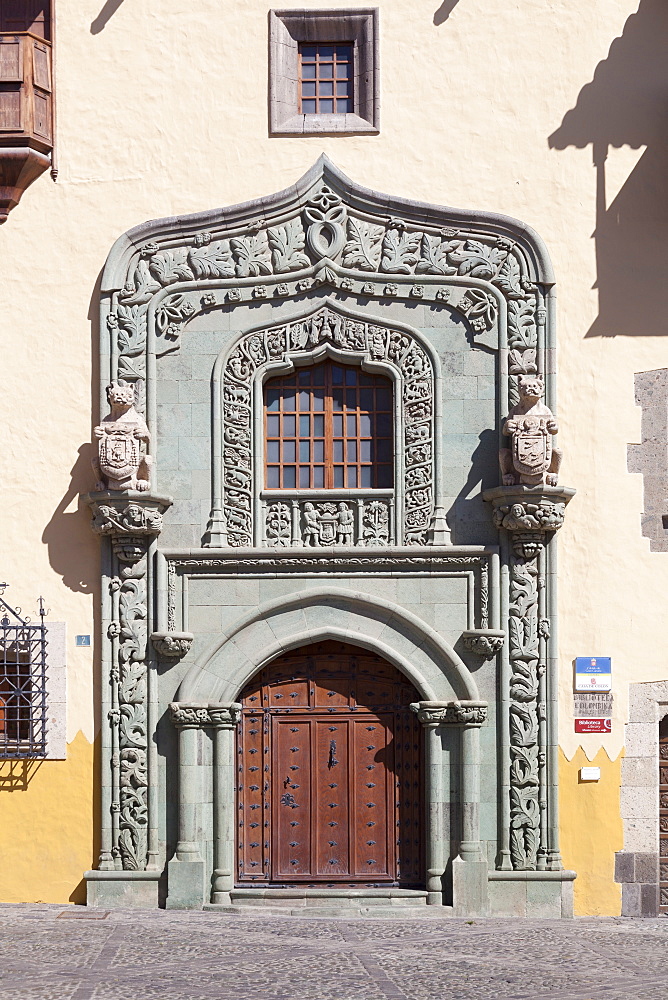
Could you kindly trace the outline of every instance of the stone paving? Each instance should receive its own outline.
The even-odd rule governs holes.
[[[668,996],[668,919],[636,920],[618,918],[578,919],[571,921],[501,920],[335,918],[189,912],[90,911],[84,908],[37,905],[0,905],[0,1000],[257,1000],[477,1000],[490,997],[504,1000],[665,1000]]]

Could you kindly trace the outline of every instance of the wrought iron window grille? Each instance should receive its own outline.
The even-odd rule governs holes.
[[[22,616],[21,607],[13,608],[4,599],[5,584],[0,582],[0,759],[25,759],[45,757],[47,749],[47,716],[46,689],[47,667],[47,627],[45,623],[46,611],[43,600],[39,597],[39,622],[34,622],[27,616]]]

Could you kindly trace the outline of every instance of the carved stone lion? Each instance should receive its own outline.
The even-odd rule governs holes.
[[[150,489],[150,468],[152,460],[146,451],[150,437],[145,421],[135,408],[135,390],[132,384],[119,380],[108,384],[106,391],[110,412],[94,430],[94,435],[98,442],[98,457],[91,462],[98,479],[94,491],[115,490],[129,491],[134,490],[144,492]]]
[[[512,408],[504,424],[503,433],[511,438],[511,447],[501,449],[499,455],[503,485],[508,486],[521,484],[529,486],[543,485],[556,486],[562,457],[561,451],[552,445],[552,436],[558,432],[557,422],[549,408],[541,401],[544,393],[543,375],[524,375],[519,378],[520,402]]]

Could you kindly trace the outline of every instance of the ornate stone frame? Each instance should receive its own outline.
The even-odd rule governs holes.
[[[266,299],[304,301],[315,289],[334,290],[366,305],[394,298],[456,311],[468,321],[470,340],[498,351],[498,424],[517,399],[517,376],[538,371],[545,375],[546,402],[554,411],[554,299],[551,267],[541,239],[527,227],[505,216],[443,208],[389,197],[353,184],[324,155],[298,183],[282,192],[245,205],[141,225],[119,239],[110,254],[101,282],[101,364],[101,401],[106,383],[118,377],[135,381],[140,409],[144,399],[148,428],[156,430],[156,368],[161,355],[178,351],[191,317],[223,305]],[[499,870],[511,876],[562,870],[558,846],[557,791],[557,699],[556,608],[554,524],[517,544],[516,529],[500,520],[501,566],[500,623],[509,636],[499,656]],[[103,661],[122,700],[112,703],[103,682],[103,818],[103,863],[112,877],[127,869],[155,868],[158,863],[156,749],[148,735],[155,730],[157,707],[155,672],[158,663],[145,623],[165,614],[165,589],[154,585],[156,540],[148,535],[139,547],[105,541],[103,553]],[[118,802],[118,756],[128,760],[121,827],[133,836],[132,851],[118,852],[119,819],[108,821]],[[448,541],[443,512],[436,510],[425,554]],[[215,532],[194,558],[216,560]],[[129,733],[123,708],[138,723]],[[158,490],[160,463],[153,469]]]
[[[264,527],[260,520],[264,472],[264,447],[262,387],[267,378],[328,357],[360,365],[365,370],[389,375],[395,385],[395,476],[389,506],[392,513],[387,543],[396,539],[396,544],[425,544],[440,497],[441,452],[439,436],[433,433],[440,417],[442,390],[438,357],[417,331],[409,327],[345,308],[328,297],[315,306],[311,303],[292,316],[282,316],[280,322],[248,330],[220,357],[214,371],[214,391],[220,411],[213,438],[213,507],[208,529],[208,544],[233,546],[264,545]],[[322,491],[322,499],[360,498],[363,494],[382,495],[370,490]],[[282,500],[278,492],[273,499]]]

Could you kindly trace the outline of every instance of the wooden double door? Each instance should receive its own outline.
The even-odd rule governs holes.
[[[408,704],[419,699],[419,693],[391,664],[356,647],[329,641],[298,649],[272,662],[248,684],[241,696],[243,708],[237,739],[238,789],[238,884],[295,885],[332,883],[419,886],[423,881],[423,759],[421,726]]]

